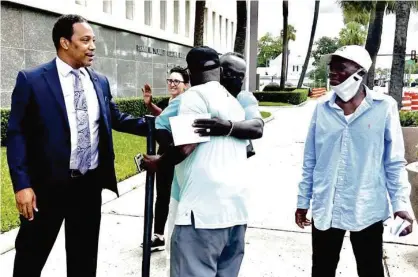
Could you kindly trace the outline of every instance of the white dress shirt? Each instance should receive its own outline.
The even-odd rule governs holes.
[[[75,76],[70,72],[74,69],[69,65],[57,57],[56,63],[60,82],[65,102],[71,136],[71,146],[70,169],[76,169],[77,141],[77,136],[78,132],[77,130],[76,113],[74,105],[74,86]],[[91,164],[90,169],[95,169],[98,165],[98,154],[99,132],[100,109],[95,89],[89,74],[85,68],[80,68],[80,75],[88,107],[89,123],[91,142]]]

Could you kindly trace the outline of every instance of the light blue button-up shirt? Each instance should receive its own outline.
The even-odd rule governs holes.
[[[315,226],[318,230],[326,230],[332,227],[350,231],[359,231],[379,221],[387,219],[390,215],[388,195],[394,212],[408,210],[409,204],[410,186],[405,168],[404,145],[397,103],[392,97],[366,89],[366,97],[351,117],[347,120],[342,109],[335,105],[336,94],[331,93],[329,98],[318,103],[310,125],[304,151],[303,178],[299,185],[297,208],[308,209],[312,199],[312,214]]]

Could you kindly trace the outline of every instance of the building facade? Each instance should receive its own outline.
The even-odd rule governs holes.
[[[17,74],[19,70],[33,67],[51,60],[57,55],[52,40],[52,27],[57,18],[62,14],[75,13],[84,16],[91,24],[96,37],[96,55],[93,68],[107,76],[111,86],[112,94],[116,97],[137,97],[142,95],[141,88],[146,83],[151,84],[155,95],[167,95],[166,80],[168,72],[174,65],[186,66],[185,58],[193,43],[196,1],[180,0],[78,0],[14,0],[12,1],[1,1],[1,107],[6,108],[10,106],[11,94],[15,84]],[[221,53],[232,51],[236,32],[236,0],[206,1],[204,35],[204,43]]]
[[[280,83],[281,70],[282,66],[282,54],[281,54],[269,62],[269,67],[257,67],[257,73],[260,77],[260,90],[264,89],[264,86],[272,82]],[[301,55],[289,53],[288,60],[286,86],[297,86],[299,80],[301,75],[305,57]],[[312,83],[312,80],[305,76],[303,83],[305,85]],[[307,69],[307,73],[314,69],[310,63]]]

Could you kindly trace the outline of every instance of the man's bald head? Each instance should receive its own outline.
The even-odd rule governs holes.
[[[241,90],[242,85],[245,74],[247,65],[244,56],[238,53],[229,52],[225,54],[220,57],[220,63],[223,70],[222,78],[221,83],[232,95],[236,96]]]
[[[220,59],[221,66],[223,67],[223,70],[231,71],[236,74],[245,76],[246,70],[246,64],[245,57],[242,55],[238,53],[229,52],[221,56]]]

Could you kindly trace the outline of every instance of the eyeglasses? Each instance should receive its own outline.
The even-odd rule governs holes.
[[[184,83],[184,81],[182,81],[175,79],[167,79],[167,83],[168,85],[173,84],[176,86],[177,86],[181,83]]]

